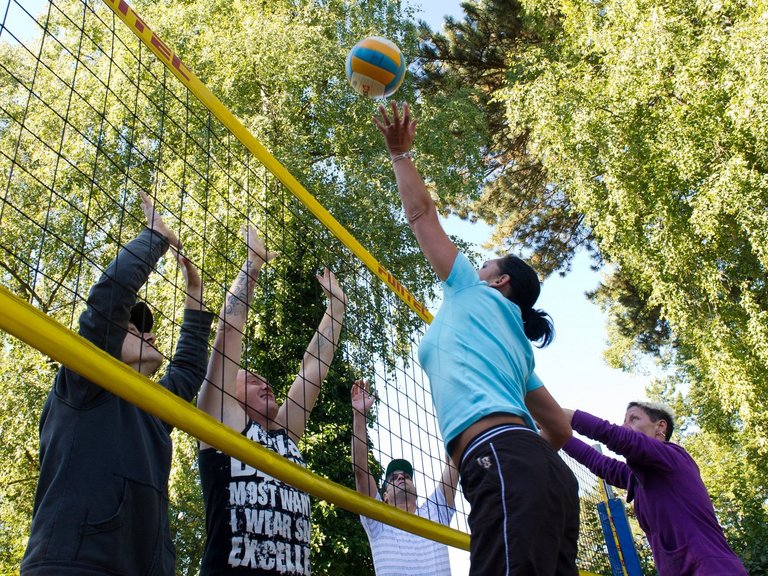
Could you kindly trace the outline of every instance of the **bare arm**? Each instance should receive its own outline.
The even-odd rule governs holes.
[[[235,393],[237,372],[240,368],[242,349],[243,333],[256,279],[262,266],[277,254],[266,250],[263,240],[259,238],[254,227],[250,226],[244,230],[249,255],[228,291],[221,310],[212,352],[205,381],[198,396],[198,408],[231,427],[235,428],[244,423],[244,411],[236,399]],[[201,442],[201,448],[209,447]]]
[[[443,492],[448,506],[455,507],[455,497],[459,476],[458,471],[449,455],[446,455],[445,461],[445,465],[439,487]]]
[[[417,240],[422,251],[441,280],[447,280],[458,252],[456,247],[443,229],[439,221],[435,205],[420,175],[410,157],[402,157],[410,148],[415,135],[416,121],[411,119],[408,103],[403,103],[402,114],[398,111],[397,104],[393,101],[391,105],[391,119],[383,105],[379,107],[380,117],[374,118],[374,122],[385,138],[387,147],[394,161],[393,165],[400,195],[408,222]]]
[[[525,399],[526,406],[540,427],[542,436],[552,445],[555,450],[559,450],[572,436],[572,431],[569,420],[557,402],[543,385],[527,393]]]
[[[355,477],[356,490],[361,493],[370,497],[375,497],[377,486],[369,468],[367,439],[366,416],[374,401],[374,397],[369,392],[367,381],[357,380],[353,385],[351,391],[351,401],[353,409],[352,463]]]
[[[333,273],[326,268],[323,273],[317,277],[328,299],[328,305],[317,329],[305,352],[299,373],[290,388],[285,402],[280,408],[275,422],[286,429],[296,443],[301,439],[312,411],[319,395],[321,385],[326,377],[336,349],[340,336],[347,300]]]

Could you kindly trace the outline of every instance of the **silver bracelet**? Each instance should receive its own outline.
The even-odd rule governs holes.
[[[391,161],[393,164],[401,160],[406,158],[411,159],[414,157],[413,152],[409,151],[404,152],[391,157]]]

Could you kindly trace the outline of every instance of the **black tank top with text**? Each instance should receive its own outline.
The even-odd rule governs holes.
[[[206,526],[207,538],[201,569],[202,576],[230,574],[257,576],[275,575],[306,576],[310,574],[309,548],[310,536],[310,495],[210,447],[199,452],[199,466],[206,513]],[[251,420],[242,434],[297,464],[305,466],[303,458],[296,445],[284,430],[267,431]]]

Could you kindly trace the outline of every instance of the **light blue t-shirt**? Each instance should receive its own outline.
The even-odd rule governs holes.
[[[419,360],[429,378],[439,427],[446,446],[472,423],[492,413],[503,412],[519,416],[534,430],[538,430],[523,401],[527,393],[543,385],[534,372],[534,358],[531,344],[525,335],[519,307],[478,277],[478,273],[465,256],[459,252],[448,278],[443,284],[444,301],[422,340],[419,349]]]

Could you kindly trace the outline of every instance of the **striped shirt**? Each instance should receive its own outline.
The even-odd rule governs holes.
[[[371,546],[376,576],[451,576],[448,549],[446,545],[420,537],[361,515],[361,522],[366,532]],[[438,488],[429,499],[417,509],[415,515],[448,525],[456,509],[447,505],[443,491]],[[377,493],[376,500],[382,500]]]

